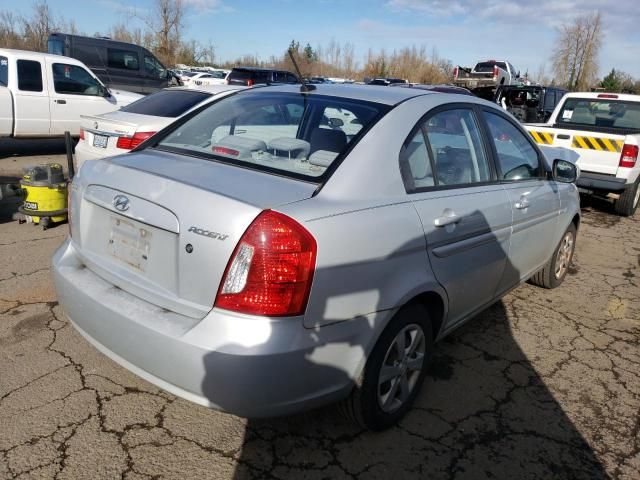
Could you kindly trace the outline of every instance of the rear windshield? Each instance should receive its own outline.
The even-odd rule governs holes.
[[[271,80],[269,75],[269,71],[249,70],[233,69],[229,75],[229,80],[246,81],[252,79],[256,84],[263,83],[267,83]]]
[[[214,103],[181,125],[161,141],[158,147],[219,161],[272,172],[297,178],[316,180],[323,175],[340,154],[346,151],[352,143],[356,142],[362,132],[388,111],[389,107],[368,102],[297,93],[277,93],[255,91],[235,95]]]
[[[560,111],[556,120],[558,124],[601,127],[608,128],[618,128],[628,130],[636,130],[640,131],[640,102],[635,102],[613,99],[593,98],[589,99],[577,98],[567,98]]]
[[[480,62],[475,66],[474,70],[475,72],[486,73],[492,73],[493,71],[494,65],[496,65],[501,68],[505,70],[507,70],[506,68],[506,64],[503,62]]]
[[[180,90],[163,90],[142,98],[128,105],[121,108],[121,111],[132,113],[163,117],[174,118],[179,116],[206,99],[211,97],[210,93]]]

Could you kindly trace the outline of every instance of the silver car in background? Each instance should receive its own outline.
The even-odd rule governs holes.
[[[81,116],[80,139],[75,148],[76,165],[78,169],[85,161],[108,157],[128,152],[183,115],[207,103],[245,87],[225,85],[215,85],[195,88],[173,87],[164,89],[146,96],[118,110],[100,115],[88,116]]]
[[[193,402],[247,417],[279,416],[337,401],[361,426],[381,430],[398,421],[408,411],[424,379],[434,343],[525,280],[552,289],[563,281],[573,253],[580,218],[575,165],[562,159],[550,163],[515,119],[496,106],[475,97],[413,89],[364,86],[294,85],[256,88],[233,94],[179,120],[134,152],[104,161],[86,162],[73,182],[70,198],[71,235],[53,257],[53,273],[59,302],[78,331],[107,356],[154,384]]]

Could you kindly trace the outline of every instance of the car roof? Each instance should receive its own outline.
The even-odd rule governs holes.
[[[385,86],[380,86],[349,84],[314,84],[315,89],[306,93],[311,96],[316,95],[325,95],[340,98],[374,102],[393,106],[406,100],[417,96],[438,94],[439,93],[420,89],[400,88],[389,88]],[[251,92],[261,93],[270,92],[295,93],[301,93],[301,84],[293,84],[289,85],[281,84],[255,88]]]
[[[286,70],[275,68],[256,67],[250,66],[246,67],[242,66],[244,67],[233,67],[232,71],[233,70],[237,70],[256,71],[274,71],[281,72],[294,73],[287,70]]]
[[[23,59],[35,59],[40,60],[49,58],[54,60],[63,61],[70,64],[85,65],[84,63],[78,60],[73,58],[60,55],[52,54],[41,52],[37,52],[25,50],[11,49],[0,48],[0,54],[7,56],[19,56]]]
[[[188,87],[184,86],[168,87],[162,90],[169,91],[184,91],[193,92],[208,93],[214,95],[223,92],[235,90],[241,90],[248,89],[249,87],[238,85],[231,85],[224,84],[220,85],[205,85],[197,87]]]
[[[615,95],[618,100],[623,100],[636,102],[640,102],[640,95],[628,94],[613,93],[603,92],[572,92],[566,94],[567,99],[568,98],[599,99],[617,99],[612,97],[602,97],[602,95]]]

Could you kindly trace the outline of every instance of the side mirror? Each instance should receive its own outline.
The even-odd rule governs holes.
[[[338,118],[330,118],[329,121],[329,126],[331,126],[333,128],[338,128],[343,126],[344,124],[343,120],[342,120]]]
[[[579,171],[578,167],[574,164],[565,160],[560,159],[556,159],[553,164],[553,168],[552,175],[554,180],[563,183],[574,183],[577,179],[579,175]]]

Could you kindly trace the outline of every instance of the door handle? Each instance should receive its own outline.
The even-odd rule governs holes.
[[[514,204],[516,205],[514,205],[516,209],[525,209],[529,207],[530,205],[529,201],[524,197],[521,197],[519,201]]]
[[[66,100],[61,99],[57,99],[53,101],[55,102],[53,103],[57,103],[62,105],[65,104],[66,104]]]
[[[434,220],[434,225],[437,227],[442,227],[460,222],[461,218],[463,218],[456,214],[452,211],[448,211],[450,212],[445,211],[443,215],[439,217]]]

